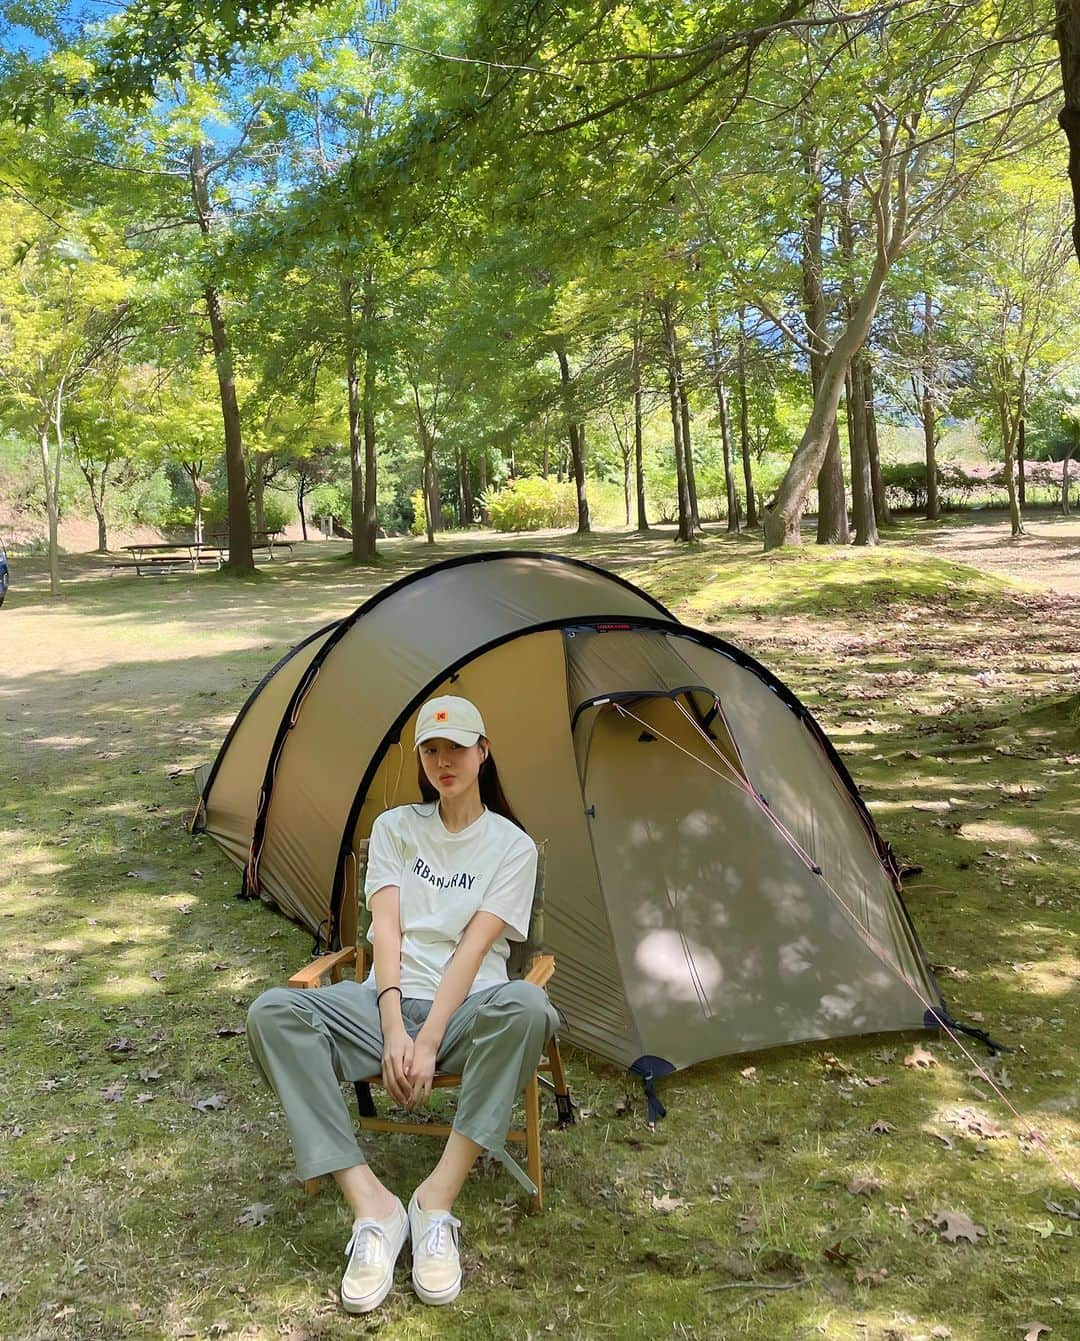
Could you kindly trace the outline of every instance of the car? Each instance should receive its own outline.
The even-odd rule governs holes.
[[[9,583],[9,566],[6,552],[2,540],[0,540],[0,605],[2,607]]]

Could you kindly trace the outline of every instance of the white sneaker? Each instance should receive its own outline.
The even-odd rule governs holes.
[[[410,1233],[410,1219],[400,1200],[395,1198],[396,1206],[391,1216],[381,1221],[369,1218],[360,1219],[354,1222],[352,1233],[345,1251],[348,1259],[340,1290],[341,1303],[348,1313],[365,1313],[379,1306],[392,1288],[396,1261]]]
[[[461,1224],[448,1210],[425,1211],[419,1207],[415,1191],[409,1203],[408,1213],[413,1249],[412,1283],[417,1296],[426,1304],[439,1305],[448,1303],[458,1296],[461,1288],[462,1276],[458,1246],[458,1234]]]

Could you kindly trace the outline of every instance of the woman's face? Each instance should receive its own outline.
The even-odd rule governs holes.
[[[482,737],[474,746],[463,746],[444,738],[435,738],[425,741],[418,749],[425,775],[442,797],[454,797],[464,795],[475,782],[488,749],[487,743]]]

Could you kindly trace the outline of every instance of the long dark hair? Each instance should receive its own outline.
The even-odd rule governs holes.
[[[513,812],[505,795],[486,736],[477,739],[488,745],[488,752],[480,767],[478,777],[480,796],[483,803],[488,809],[506,818],[526,833],[525,827]],[[418,784],[423,802],[433,802],[439,800],[439,792],[429,780],[424,770],[422,759],[417,753]]]

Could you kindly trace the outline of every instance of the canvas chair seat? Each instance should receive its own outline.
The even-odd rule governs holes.
[[[496,1153],[506,1169],[530,1194],[530,1210],[543,1210],[543,1180],[541,1155],[539,1090],[542,1083],[554,1090],[559,1124],[573,1123],[573,1110],[557,1040],[554,1036],[524,1089],[525,1126],[509,1129],[506,1142],[525,1145],[525,1171],[504,1150]],[[357,981],[367,977],[371,964],[367,938],[372,918],[363,894],[368,858],[368,839],[358,842],[348,861],[342,928],[351,944],[315,959],[287,980],[292,987],[317,988],[326,976],[333,982],[341,981],[344,969],[352,965]],[[546,841],[538,844],[537,870],[528,936],[524,942],[511,942],[507,968],[510,979],[524,979],[544,989],[555,971],[555,957],[542,953],[544,938],[544,880]],[[383,1084],[380,1072],[355,1082],[361,1130],[446,1138],[453,1128],[445,1123],[378,1117],[371,1090]],[[432,1089],[460,1087],[461,1074],[436,1072]],[[305,1180],[305,1189],[313,1193],[321,1183],[318,1178]]]

